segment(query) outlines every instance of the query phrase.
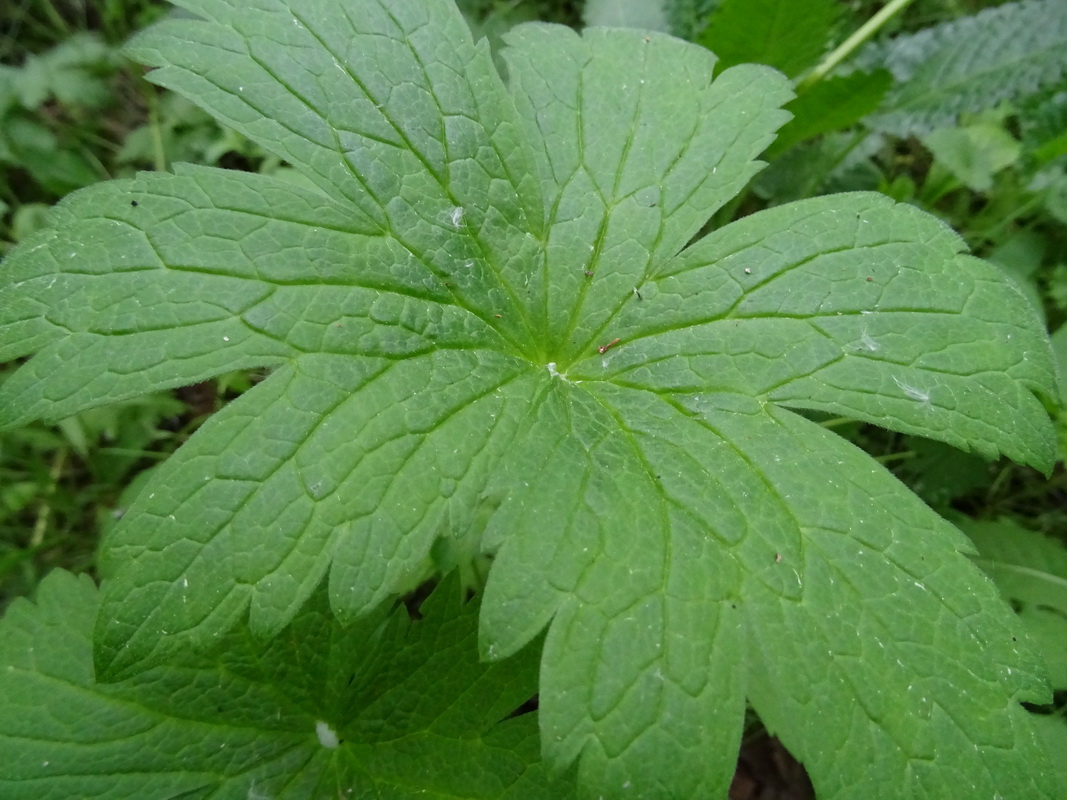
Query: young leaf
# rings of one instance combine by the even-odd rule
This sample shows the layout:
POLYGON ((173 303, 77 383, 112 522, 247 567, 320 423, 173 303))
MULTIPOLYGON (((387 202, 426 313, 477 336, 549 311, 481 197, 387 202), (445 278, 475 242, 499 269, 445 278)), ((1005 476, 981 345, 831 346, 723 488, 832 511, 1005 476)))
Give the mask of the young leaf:
POLYGON ((1004 101, 1034 94, 1056 83, 1067 71, 1067 5, 1060 0, 1023 0, 984 10, 976 15, 948 22, 869 48, 859 59, 868 67, 884 67, 892 72, 897 83, 884 102, 882 110, 866 121, 876 129, 900 135, 924 134, 936 127, 953 124, 961 113, 989 109, 1004 101))
POLYGON ((978 121, 961 127, 937 128, 922 139, 938 163, 950 171, 955 178, 974 191, 984 193, 992 187, 995 174, 1018 161, 1021 154, 1021 145, 1003 126, 991 121, 978 121))
POLYGON ((164 23, 135 45, 156 79, 295 166, 318 188, 303 190, 275 179, 194 168, 91 188, 59 206, 55 228, 26 243, 4 268, 0 358, 40 352, 0 389, 6 424, 46 417, 247 366, 275 366, 274 373, 210 420, 152 479, 106 542, 106 584, 94 642, 101 673, 115 678, 211 643, 246 614, 256 635, 281 631, 328 572, 331 607, 346 620, 369 612, 423 566, 434 542, 490 516, 482 547, 496 554, 481 615, 481 646, 489 659, 512 654, 548 625, 540 682, 542 748, 554 769, 577 760, 587 794, 724 797, 733 771, 747 696, 761 717, 805 763, 823 797, 877 795, 887 784, 939 798, 1052 794, 1022 701, 1045 701, 1039 661, 1012 640, 1015 617, 963 552, 969 544, 877 464, 797 411, 831 412, 1049 469, 1054 457, 1051 426, 1039 397, 1056 393, 1047 339, 1028 302, 933 218, 870 193, 811 199, 752 215, 690 244, 712 214, 745 186, 784 115, 788 80, 764 66, 739 66, 718 73, 708 51, 655 33, 524 24, 507 35, 507 87, 450 3, 186 1, 200 20, 164 23))
POLYGON ((125 798, 190 797, 307 799, 313 797, 560 798, 560 786, 551 791, 538 758, 536 714, 503 719, 536 691, 536 651, 494 666, 477 663, 476 606, 460 604, 456 581, 447 581, 421 606, 422 621, 412 623, 403 611, 373 614, 347 630, 332 618, 322 592, 302 610, 280 637, 265 645, 239 629, 221 640, 214 655, 187 655, 128 682, 99 684, 93 679, 91 633, 100 598, 90 579, 55 571, 40 584, 36 603, 16 600, 0 624, 0 790, 4 798, 125 798))

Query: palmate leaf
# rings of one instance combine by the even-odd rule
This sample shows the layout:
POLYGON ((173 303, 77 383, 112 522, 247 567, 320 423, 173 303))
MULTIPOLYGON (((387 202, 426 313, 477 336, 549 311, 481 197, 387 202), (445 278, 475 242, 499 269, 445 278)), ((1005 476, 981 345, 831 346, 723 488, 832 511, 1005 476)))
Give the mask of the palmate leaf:
POLYGON ((582 782, 592 796, 724 797, 738 749, 745 698, 808 768, 822 797, 875 796, 889 784, 917 797, 1053 796, 1022 702, 1046 699, 1039 660, 1013 640, 1014 618, 985 577, 961 555, 970 545, 869 458, 797 411, 839 414, 1048 469, 1054 457, 1051 425, 1037 396, 1055 395, 1049 344, 1027 301, 935 219, 875 194, 812 199, 752 215, 690 244, 709 217, 744 186, 786 115, 787 79, 767 67, 735 66, 712 79, 715 58, 704 49, 652 33, 521 25, 507 37, 508 84, 447 2, 186 0, 201 20, 165 23, 137 41, 133 52, 158 68, 151 79, 184 94, 297 168, 318 190, 266 178, 190 167, 91 188, 58 207, 55 227, 28 242, 4 265, 0 358, 39 352, 0 388, 5 424, 51 416, 244 367, 274 367, 272 375, 215 416, 159 471, 106 542, 104 595, 94 641, 101 674, 118 678, 214 641, 246 614, 256 635, 281 631, 328 572, 330 605, 345 620, 369 612, 423 567, 434 543, 489 519, 482 546, 495 554, 480 618, 482 651, 490 660, 510 655, 548 625, 540 682, 542 748, 555 769, 579 759, 582 782))
POLYGON ((321 593, 301 611, 282 635, 268 643, 258 642, 241 628, 222 638, 211 655, 186 654, 131 681, 100 685, 93 680, 91 633, 101 597, 89 579, 58 571, 41 583, 35 604, 18 599, 0 623, 0 787, 5 799, 129 798, 363 798, 559 798, 560 786, 552 789, 538 758, 536 714, 503 719, 536 690, 537 652, 533 648, 511 663, 489 665, 477 662, 475 605, 461 605, 456 581, 445 582, 421 607, 422 620, 412 623, 404 612, 375 612, 346 630, 333 618, 321 593))

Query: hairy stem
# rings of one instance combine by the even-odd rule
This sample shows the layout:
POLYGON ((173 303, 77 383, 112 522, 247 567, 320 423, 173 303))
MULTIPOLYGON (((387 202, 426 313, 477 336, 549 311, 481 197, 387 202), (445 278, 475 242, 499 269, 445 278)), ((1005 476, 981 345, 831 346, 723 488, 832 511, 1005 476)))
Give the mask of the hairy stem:
POLYGON ((909 5, 914 0, 892 0, 829 54, 805 76, 797 83, 797 93, 802 94, 821 80, 870 38, 890 19, 909 5))

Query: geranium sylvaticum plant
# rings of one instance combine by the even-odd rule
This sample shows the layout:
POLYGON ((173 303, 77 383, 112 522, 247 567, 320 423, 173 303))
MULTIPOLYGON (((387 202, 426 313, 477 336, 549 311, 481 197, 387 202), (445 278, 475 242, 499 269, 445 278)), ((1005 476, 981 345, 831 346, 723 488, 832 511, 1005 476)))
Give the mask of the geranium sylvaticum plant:
POLYGON ((0 360, 33 355, 0 389, 0 416, 8 428, 252 367, 271 374, 214 416, 149 480, 101 548, 101 587, 59 572, 9 612, 0 631, 0 793, 5 797, 587 797, 724 798, 735 766, 747 704, 805 765, 821 797, 1051 797, 1046 759, 1022 703, 1048 701, 1042 670, 992 585, 966 557, 970 544, 871 458, 818 422, 826 415, 851 418, 1050 470, 1054 438, 1043 404, 1056 394, 1044 328, 1021 294, 935 218, 877 194, 831 195, 771 208, 706 232, 706 222, 745 186, 786 115, 791 84, 773 69, 745 64, 717 72, 709 51, 657 33, 523 24, 507 34, 500 69, 449 0, 180 0, 191 14, 151 28, 130 47, 157 84, 182 94, 293 167, 274 177, 184 165, 78 191, 55 208, 51 227, 26 241, 0 267, 0 360), (491 556, 480 599, 463 605, 458 580, 445 580, 414 620, 391 603, 423 578, 491 556))

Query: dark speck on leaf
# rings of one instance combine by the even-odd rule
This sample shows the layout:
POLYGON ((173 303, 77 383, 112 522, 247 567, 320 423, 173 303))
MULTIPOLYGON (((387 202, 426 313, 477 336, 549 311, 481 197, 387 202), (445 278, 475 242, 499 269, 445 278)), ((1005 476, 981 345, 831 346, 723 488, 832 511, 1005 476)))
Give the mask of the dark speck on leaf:
POLYGON ((140 204, 135 200, 131 200, 130 203, 131 206, 136 207, 140 204))

